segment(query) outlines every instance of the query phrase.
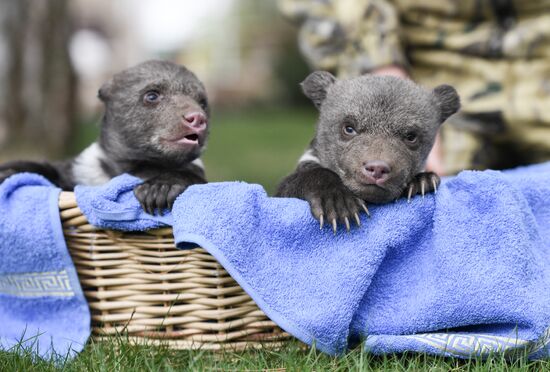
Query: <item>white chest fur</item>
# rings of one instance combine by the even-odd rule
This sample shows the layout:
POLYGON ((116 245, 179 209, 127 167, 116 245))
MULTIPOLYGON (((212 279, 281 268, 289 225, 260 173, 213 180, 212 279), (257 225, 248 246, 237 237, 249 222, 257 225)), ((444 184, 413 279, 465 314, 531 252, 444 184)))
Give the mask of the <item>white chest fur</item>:
MULTIPOLYGON (((100 185, 108 182, 110 179, 109 175, 104 171, 101 165, 101 160, 104 159, 106 160, 106 156, 99 144, 95 142, 79 154, 75 159, 72 166, 72 170, 74 179, 77 184, 92 186, 100 185)), ((197 158, 191 163, 204 170, 204 165, 201 159, 197 158)))
POLYGON ((74 159, 72 169, 74 178, 76 183, 79 184, 92 186, 104 184, 110 180, 110 177, 106 174, 101 165, 101 159, 105 159, 105 155, 98 143, 93 143, 74 159))

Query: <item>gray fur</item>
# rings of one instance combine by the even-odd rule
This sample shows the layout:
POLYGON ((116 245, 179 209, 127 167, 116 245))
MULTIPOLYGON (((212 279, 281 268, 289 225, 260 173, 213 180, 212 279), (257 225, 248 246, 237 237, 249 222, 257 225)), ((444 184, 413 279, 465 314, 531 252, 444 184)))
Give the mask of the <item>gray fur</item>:
POLYGON ((94 185, 103 183, 122 173, 130 173, 145 180, 134 191, 143 208, 151 213, 171 207, 176 197, 189 185, 206 182, 202 165, 199 158, 207 140, 209 112, 205 88, 193 73, 184 67, 166 61, 148 61, 118 73, 101 87, 98 96, 105 105, 105 112, 101 124, 100 139, 73 160, 60 163, 11 162, 0 167, 0 180, 19 172, 29 171, 41 174, 63 189, 72 190, 76 184, 94 185), (190 115, 200 116, 200 125, 195 126, 186 118, 190 115), (146 95, 153 91, 158 98, 153 102, 146 99, 146 95), (185 139, 193 135, 191 143, 185 139))
POLYGON ((459 97, 452 86, 443 85, 429 91, 408 80, 387 76, 366 75, 346 80, 337 80, 327 72, 313 72, 302 84, 303 90, 319 110, 319 117, 315 136, 307 152, 309 161, 300 163, 295 173, 285 179, 279 187, 278 195, 299 197, 309 201, 314 215, 318 218, 322 215, 331 214, 330 218, 351 218, 362 206, 360 202, 383 203, 398 199, 409 186, 415 188, 413 192, 432 191, 440 180, 434 174, 423 174, 426 159, 433 145, 438 128, 447 118, 459 109, 459 97), (366 176, 365 168, 373 164, 381 164, 385 176, 377 182, 366 176), (330 187, 323 187, 323 181, 314 177, 331 178, 330 187), (357 133, 349 136, 343 129, 350 125, 357 133), (418 137, 415 141, 408 140, 413 133, 418 137), (318 159, 317 164, 311 160, 311 156, 318 159), (327 203, 336 207, 326 207, 327 203), (331 198, 340 199, 328 202, 331 198), (339 178, 340 184, 334 176, 339 178))
POLYGON ((184 112, 195 111, 202 111, 208 116, 207 98, 204 86, 193 73, 184 67, 165 61, 148 61, 117 74, 100 88, 98 95, 105 105, 105 113, 102 123, 102 129, 99 144, 116 164, 117 172, 134 172, 134 163, 153 162, 169 163, 171 167, 185 166, 200 156, 200 152, 205 145, 205 141, 192 152, 186 152, 175 146, 168 146, 164 139, 177 136, 180 129, 181 116, 184 112), (164 97, 156 107, 148 107, 141 103, 141 96, 150 89, 158 90, 164 97), (200 106, 201 101, 206 107, 200 106))
POLYGON ((324 71, 318 71, 311 74, 300 84, 305 95, 312 100, 312 101, 317 108, 320 108, 325 99, 327 95, 327 89, 337 80, 334 76, 328 72, 324 71))
MULTIPOLYGON (((409 80, 391 77, 382 77, 365 75, 354 79, 337 81, 327 88, 327 96, 321 106, 314 147, 322 166, 332 170, 340 176, 346 186, 354 193, 366 201, 378 203, 391 201, 399 197, 407 185, 415 175, 423 171, 426 159, 433 145, 437 131, 445 118, 458 109, 458 98, 454 100, 436 93, 449 91, 437 88, 432 93, 409 80), (385 160, 394 172, 386 183, 386 190, 373 186, 364 186, 359 179, 358 173, 365 162, 377 159, 385 160), (355 138, 345 141, 341 140, 342 125, 348 122, 354 125, 358 134, 355 138), (411 147, 404 139, 408 132, 417 132, 419 142, 411 147)), ((452 97, 458 97, 453 89, 452 97)))

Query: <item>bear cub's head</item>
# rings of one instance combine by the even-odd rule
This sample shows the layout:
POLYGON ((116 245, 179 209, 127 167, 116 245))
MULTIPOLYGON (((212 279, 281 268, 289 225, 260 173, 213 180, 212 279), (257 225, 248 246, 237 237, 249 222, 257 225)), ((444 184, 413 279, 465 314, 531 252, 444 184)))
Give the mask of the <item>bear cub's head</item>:
POLYGON ((199 157, 207 139, 209 124, 209 110, 206 92, 202 82, 190 71, 184 67, 170 62, 153 60, 145 62, 116 74, 112 79, 104 84, 99 91, 98 96, 105 105, 105 115, 102 122, 101 135, 101 144, 115 160, 130 161, 137 159, 144 162, 161 163, 171 167, 189 163, 199 157))
POLYGON ((322 166, 335 172, 352 192, 367 202, 382 203, 394 200, 401 196, 405 188, 415 175, 423 171, 427 157, 433 145, 439 126, 460 108, 459 96, 453 87, 446 85, 441 85, 430 91, 408 80, 394 77, 365 75, 347 80, 338 80, 329 72, 317 71, 309 75, 301 84, 305 95, 311 99, 320 112, 315 138, 312 143, 312 150, 322 166))

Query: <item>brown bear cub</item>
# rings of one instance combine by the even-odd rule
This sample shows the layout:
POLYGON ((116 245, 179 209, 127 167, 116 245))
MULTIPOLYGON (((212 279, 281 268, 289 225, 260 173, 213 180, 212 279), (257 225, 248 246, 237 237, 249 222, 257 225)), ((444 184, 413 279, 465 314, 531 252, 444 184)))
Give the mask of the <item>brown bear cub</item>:
POLYGON ((434 142, 439 126, 460 108, 460 99, 455 89, 448 85, 441 85, 432 90, 427 90, 408 80, 387 76, 383 77, 366 75, 346 80, 338 80, 328 72, 319 71, 310 74, 302 84, 305 95, 311 99, 319 111, 316 134, 308 149, 299 161, 298 168, 281 182, 276 195, 282 197, 296 197, 309 202, 313 216, 319 221, 322 229, 325 219, 329 221, 336 233, 338 221, 350 229, 350 218, 361 224, 358 214, 362 209, 368 214, 365 203, 385 203, 406 195, 410 199, 414 194, 436 191, 440 181, 436 174, 424 171, 425 162, 434 142))
POLYGON ((206 143, 209 126, 209 111, 206 91, 200 80, 187 68, 165 61, 148 61, 118 73, 99 90, 98 96, 105 106, 105 112, 101 122, 99 139, 73 159, 59 162, 45 163, 14 161, 0 166, 0 182, 14 173, 31 172, 40 174, 64 190, 73 190, 76 184, 99 185, 122 173, 128 173, 143 179, 144 183, 134 189, 135 194, 145 211, 152 214, 171 207, 177 196, 189 186, 206 182, 200 155, 206 143))

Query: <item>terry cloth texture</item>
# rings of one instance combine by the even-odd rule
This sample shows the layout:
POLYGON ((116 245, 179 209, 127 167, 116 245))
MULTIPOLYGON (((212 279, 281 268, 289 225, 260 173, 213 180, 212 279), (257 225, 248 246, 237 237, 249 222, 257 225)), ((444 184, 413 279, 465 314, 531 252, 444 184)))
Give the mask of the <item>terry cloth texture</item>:
POLYGON ((144 181, 128 174, 124 174, 114 178, 109 182, 100 186, 76 186, 75 191, 75 196, 79 207, 90 223, 103 228, 127 231, 143 231, 160 227, 164 227, 172 224, 172 218, 170 212, 162 216, 153 216, 144 212, 134 195, 133 188, 144 181))
MULTIPOLYGON (((550 319, 550 163, 506 172, 464 172, 443 182, 437 194, 414 198, 410 204, 404 200, 381 206, 370 205, 372 219, 362 215, 362 226, 347 233, 342 228, 335 237, 327 226, 323 231, 312 217, 307 203, 298 199, 268 197, 261 186, 235 182, 192 186, 176 200, 173 212, 174 235, 179 248, 201 245, 216 258, 268 316, 289 333, 329 354, 340 354, 361 340, 365 340, 364 347, 374 353, 417 351, 464 357, 498 352, 527 353, 534 358, 547 357, 550 319)), ((142 224, 141 214, 134 223, 142 224)))
POLYGON ((47 358, 54 354, 64 356, 73 356, 83 348, 90 334, 90 313, 64 239, 59 213, 58 200, 60 189, 56 188, 47 180, 39 175, 22 173, 12 176, 0 185, 0 284, 0 349, 5 350, 16 350, 19 345, 47 358))

